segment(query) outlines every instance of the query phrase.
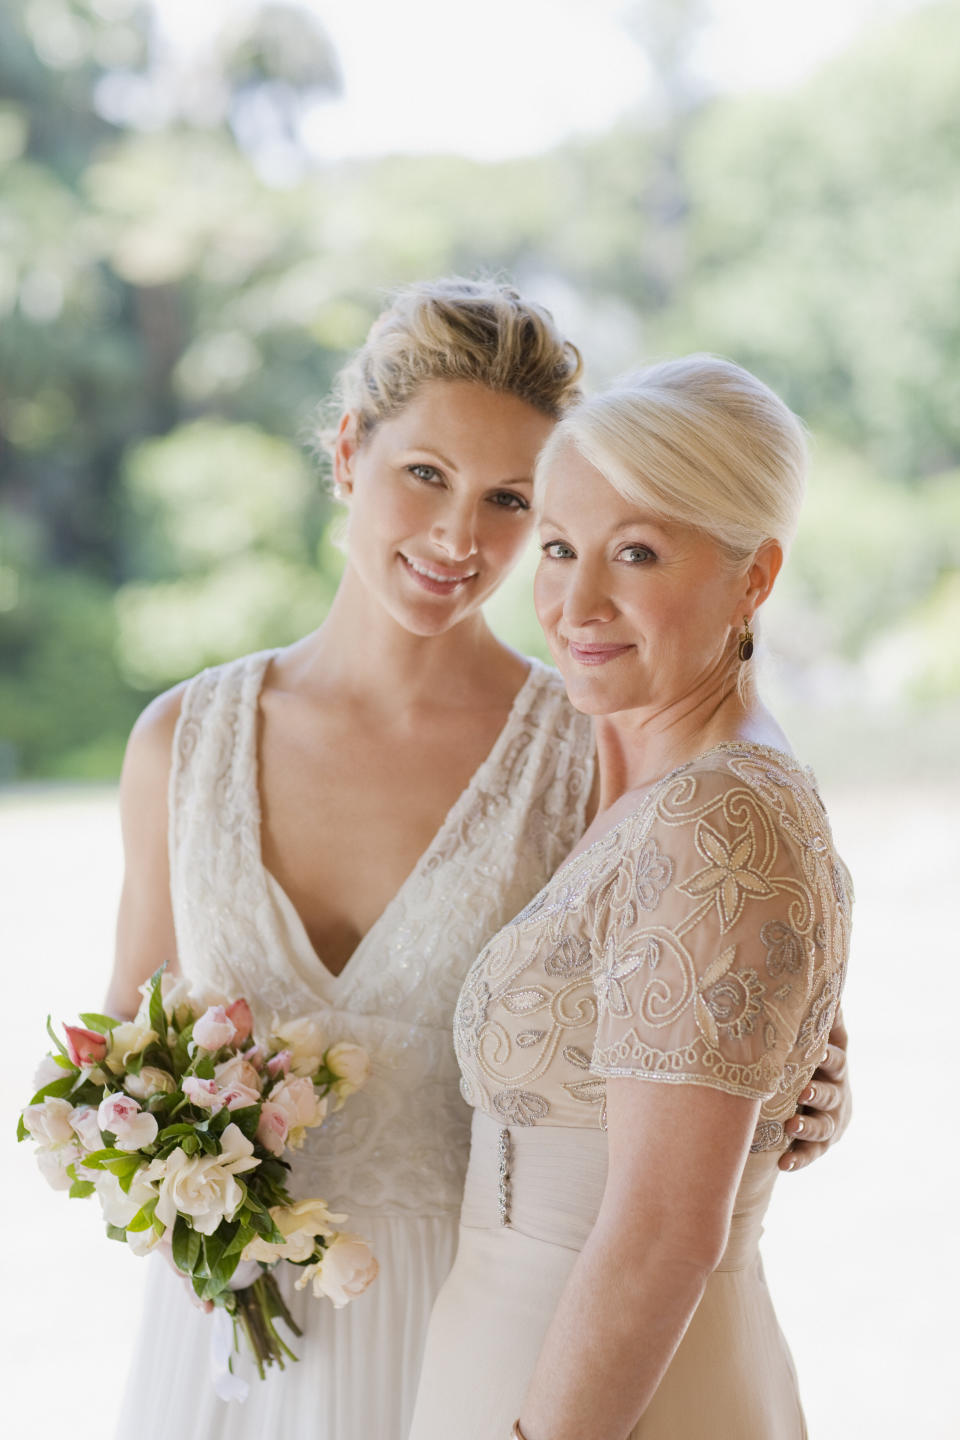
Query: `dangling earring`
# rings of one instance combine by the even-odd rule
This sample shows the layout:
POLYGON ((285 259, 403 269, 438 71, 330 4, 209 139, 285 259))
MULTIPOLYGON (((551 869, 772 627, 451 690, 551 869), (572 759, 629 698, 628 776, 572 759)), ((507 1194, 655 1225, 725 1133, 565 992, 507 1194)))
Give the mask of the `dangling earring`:
POLYGON ((742 663, 750 660, 754 652, 754 643, 753 634, 750 629, 747 617, 744 617, 744 627, 743 634, 739 637, 738 650, 738 655, 741 662, 742 663))
POLYGON ((337 481, 333 486, 333 496, 336 501, 341 502, 345 500, 345 491, 343 486, 337 481))

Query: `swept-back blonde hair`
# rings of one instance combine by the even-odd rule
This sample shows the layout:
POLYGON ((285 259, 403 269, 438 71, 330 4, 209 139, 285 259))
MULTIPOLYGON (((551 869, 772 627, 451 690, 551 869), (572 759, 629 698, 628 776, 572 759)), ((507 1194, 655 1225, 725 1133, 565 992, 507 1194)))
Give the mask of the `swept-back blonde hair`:
MULTIPOLYGON (((559 418, 580 395, 581 357, 576 347, 560 333, 548 310, 522 297, 512 286, 489 279, 474 280, 451 277, 408 285, 395 292, 390 303, 373 324, 365 342, 339 374, 327 412, 331 423, 347 410, 355 416, 358 440, 363 441, 380 422, 398 413, 427 381, 438 379, 471 381, 523 400, 551 418, 559 418)), ((330 451, 336 439, 335 423, 321 430, 321 444, 330 451)))
POLYGON ((559 423, 540 454, 537 469, 538 496, 558 447, 570 442, 624 496, 664 520, 692 525, 712 536, 737 564, 744 563, 765 540, 777 540, 786 553, 795 533, 805 488, 807 449, 803 424, 765 383, 735 363, 706 354, 698 354, 656 364, 620 379, 607 390, 576 405, 559 423))

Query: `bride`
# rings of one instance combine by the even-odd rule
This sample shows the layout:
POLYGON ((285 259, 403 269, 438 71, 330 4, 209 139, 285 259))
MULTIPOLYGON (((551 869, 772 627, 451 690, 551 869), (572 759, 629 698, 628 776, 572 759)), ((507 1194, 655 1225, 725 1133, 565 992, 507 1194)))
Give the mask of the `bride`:
MULTIPOLYGON (((190 1306, 183 1282, 161 1264, 153 1264, 143 1328, 120 1425, 204 1436, 277 1434, 288 1440, 401 1440, 407 1434, 430 1307, 453 1261, 468 1145, 469 1111, 460 1098, 450 1028, 457 992, 472 960, 494 932, 542 886, 590 821, 594 760, 590 722, 569 706, 557 673, 514 652, 494 638, 480 611, 530 537, 533 467, 539 450, 577 393, 580 358, 543 311, 503 285, 450 279, 400 291, 340 380, 341 421, 332 442, 336 489, 349 508, 346 569, 330 613, 319 629, 286 649, 249 655, 201 674, 148 706, 131 737, 121 785, 126 867, 109 1010, 132 1015, 142 980, 163 962, 198 983, 248 998, 260 1023, 318 1012, 326 1035, 363 1044, 373 1059, 372 1081, 297 1154, 293 1193, 321 1196, 372 1244, 381 1274, 369 1292, 340 1312, 293 1289, 290 1267, 279 1267, 285 1299, 303 1332, 297 1365, 253 1383, 242 1411, 217 1399, 207 1376, 210 1320, 190 1306)), ((832 1115, 813 1113, 793 1157, 802 1164, 830 1137, 832 1115)), ((816 1102, 834 1110, 843 1097, 825 1070, 816 1102)))

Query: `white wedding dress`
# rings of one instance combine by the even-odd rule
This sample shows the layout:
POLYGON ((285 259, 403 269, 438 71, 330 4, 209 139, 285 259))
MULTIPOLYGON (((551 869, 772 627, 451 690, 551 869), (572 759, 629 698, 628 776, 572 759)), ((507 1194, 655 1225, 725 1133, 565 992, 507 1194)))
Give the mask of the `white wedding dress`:
POLYGON ((117 1434, 204 1440, 406 1440, 431 1306, 453 1262, 469 1143, 470 1112, 461 1097, 450 1024, 461 984, 484 944, 539 890, 582 833, 593 768, 590 722, 570 709, 557 673, 534 661, 500 736, 412 872, 337 977, 324 967, 289 899, 262 864, 257 765, 258 697, 271 652, 262 652, 202 673, 187 686, 175 739, 170 786, 171 887, 180 965, 185 976, 231 995, 246 995, 259 1022, 317 1012, 330 1038, 360 1042, 374 1061, 371 1082, 297 1152, 290 1187, 297 1197, 318 1196, 351 1217, 345 1227, 365 1236, 380 1261, 380 1276, 366 1293, 343 1310, 292 1286, 299 1271, 281 1264, 276 1275, 303 1336, 291 1344, 300 1361, 260 1381, 249 1364, 239 1368, 251 1386, 246 1404, 218 1400, 210 1378, 211 1318, 192 1306, 181 1282, 160 1259, 152 1259, 144 1317, 117 1434))

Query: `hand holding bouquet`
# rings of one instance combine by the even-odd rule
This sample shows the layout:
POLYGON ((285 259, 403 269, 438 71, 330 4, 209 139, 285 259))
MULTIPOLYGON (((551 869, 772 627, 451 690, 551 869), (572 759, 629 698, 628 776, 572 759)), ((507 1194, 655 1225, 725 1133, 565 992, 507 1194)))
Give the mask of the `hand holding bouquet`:
POLYGON ((174 1264, 189 1278, 198 1297, 226 1310, 246 1336, 262 1379, 264 1366, 294 1357, 273 1324, 279 1316, 299 1335, 269 1268, 283 1258, 304 1270, 296 1288, 309 1284, 339 1307, 362 1292, 377 1274, 377 1264, 364 1241, 336 1229, 346 1216, 331 1213, 321 1199, 292 1200, 286 1186, 289 1163, 283 1158, 369 1077, 369 1061, 361 1048, 344 1042, 327 1048, 313 1018, 274 1023, 272 1036, 263 1044, 254 1038, 252 1013, 246 1000, 201 1005, 185 985, 158 971, 143 988, 143 1003, 134 1021, 124 1023, 99 1014, 82 1014, 83 1028, 64 1025, 65 1043, 46 1022, 55 1049, 44 1057, 37 1075, 38 1090, 18 1121, 18 1139, 33 1138, 41 1171, 52 1186, 75 1197, 98 1196, 109 1236, 141 1254, 169 1244, 174 1264), (230 1288, 240 1263, 253 1281, 241 1289, 230 1288))

